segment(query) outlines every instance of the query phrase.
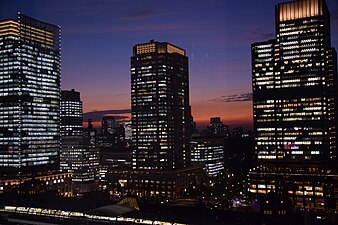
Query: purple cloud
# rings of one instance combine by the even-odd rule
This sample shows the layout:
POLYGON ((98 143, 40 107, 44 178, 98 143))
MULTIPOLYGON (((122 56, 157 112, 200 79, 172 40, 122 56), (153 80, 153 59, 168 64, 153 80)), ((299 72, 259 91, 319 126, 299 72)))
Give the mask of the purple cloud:
POLYGON ((214 99, 208 100, 210 101, 223 102, 227 103, 232 102, 237 102, 252 101, 252 93, 243 93, 241 94, 229 95, 218 97, 214 99))
POLYGON ((115 118, 115 120, 120 120, 129 118, 128 116, 120 115, 122 114, 126 114, 131 112, 131 110, 129 109, 122 109, 120 110, 102 110, 94 111, 83 113, 83 121, 85 122, 89 120, 87 119, 92 119, 93 122, 101 122, 103 116, 107 115, 114 116, 115 118))

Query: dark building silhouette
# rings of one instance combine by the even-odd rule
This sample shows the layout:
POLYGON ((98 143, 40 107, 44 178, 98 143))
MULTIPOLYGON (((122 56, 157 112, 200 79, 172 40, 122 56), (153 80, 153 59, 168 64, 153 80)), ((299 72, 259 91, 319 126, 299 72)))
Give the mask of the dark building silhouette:
POLYGON ((250 171, 250 192, 255 195, 263 195, 273 190, 278 194, 288 195, 296 207, 310 209, 332 209, 337 207, 337 159, 336 142, 337 138, 336 127, 336 82, 337 70, 336 52, 330 43, 330 13, 324 0, 302 0, 278 4, 276 8, 276 39, 252 44, 253 96, 255 140, 255 148, 257 160, 257 166, 250 171))
POLYGON ((117 146, 109 147, 100 147, 100 160, 99 179, 102 189, 106 189, 107 187, 108 181, 107 176, 107 172, 113 170, 130 170, 131 168, 131 148, 128 146, 115 145, 117 146))
POLYGON ((104 116, 102 119, 102 133, 105 134, 112 134, 114 133, 114 129, 116 124, 114 116, 104 116))
POLYGON ((253 166, 254 152, 254 139, 253 135, 251 131, 245 130, 241 127, 236 127, 231 130, 229 137, 225 141, 225 162, 226 168, 229 172, 244 175, 246 176, 249 171, 253 166))
POLYGON ((207 128, 208 135, 221 137, 228 138, 229 136, 229 126, 226 125, 222 122, 220 117, 212 117, 214 118, 210 118, 210 123, 207 128))
POLYGON ((114 116, 104 116, 102 119, 102 128, 98 138, 99 138, 99 146, 103 148, 119 146, 123 146, 126 145, 125 136, 125 129, 123 125, 116 122, 114 116))

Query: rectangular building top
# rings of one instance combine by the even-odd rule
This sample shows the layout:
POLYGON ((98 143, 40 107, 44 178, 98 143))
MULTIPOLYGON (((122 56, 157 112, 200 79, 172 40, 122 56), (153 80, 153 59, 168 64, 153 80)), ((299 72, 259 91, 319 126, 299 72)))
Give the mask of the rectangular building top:
POLYGON ((151 41, 148 43, 138 44, 134 46, 134 56, 137 55, 141 54, 154 53, 177 53, 185 56, 186 54, 185 50, 182 49, 176 46, 166 42, 157 42, 151 41))
POLYGON ((326 8, 325 1, 321 0, 299 0, 297 1, 289 2, 278 4, 276 7, 276 13, 277 21, 282 22, 284 21, 300 19, 305 18, 319 16, 323 15, 324 7, 326 8))
POLYGON ((10 19, 8 20, 6 20, 0 21, 0 36, 13 35, 18 36, 19 34, 19 23, 17 21, 10 19))
POLYGON ((18 12, 18 16, 17 20, 9 19, 0 21, 0 37, 10 35, 15 36, 21 39, 53 47, 56 49, 59 49, 60 35, 60 27, 58 26, 39 21, 19 13, 18 12))

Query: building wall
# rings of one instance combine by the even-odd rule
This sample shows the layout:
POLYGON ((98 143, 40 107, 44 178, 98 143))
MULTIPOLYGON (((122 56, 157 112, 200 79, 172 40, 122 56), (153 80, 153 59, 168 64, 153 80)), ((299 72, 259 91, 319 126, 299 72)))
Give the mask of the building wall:
POLYGON ((184 50, 168 43, 151 41, 150 43, 139 44, 134 46, 134 53, 131 59, 131 76, 132 120, 132 136, 133 160, 132 165, 134 169, 167 170, 183 168, 187 166, 190 148, 190 121, 191 115, 189 101, 188 59, 185 54, 184 50))
POLYGON ((75 91, 74 89, 70 90, 62 90, 61 93, 61 102, 60 106, 61 116, 61 136, 64 137, 66 136, 81 137, 82 135, 83 130, 82 126, 83 116, 82 110, 83 112, 82 102, 80 96, 80 92, 75 91))
POLYGON ((94 190, 97 188, 96 181, 98 181, 99 159, 99 149, 97 145, 91 143, 83 133, 82 122, 82 103, 79 92, 72 90, 63 90, 61 94, 62 95, 61 104, 61 140, 62 146, 60 154, 60 167, 62 171, 72 173, 73 188, 76 193, 94 190))
POLYGON ((108 170, 107 177, 109 183, 111 183, 113 192, 120 194, 131 194, 136 195, 140 197, 161 197, 165 198, 174 199, 179 198, 184 195, 184 192, 189 189, 194 185, 199 183, 202 176, 202 167, 192 167, 185 169, 168 171, 158 170, 148 171, 150 170, 136 170, 132 171, 128 170, 108 170))
POLYGON ((58 154, 60 147, 60 114, 59 110, 60 104, 60 27, 36 20, 18 13, 18 20, 5 20, 0 22, 0 40, 3 44, 0 47, 0 78, 2 82, 0 86, 0 131, 3 135, 0 138, 0 167, 3 174, 9 175, 11 171, 14 174, 27 172, 29 173, 49 169, 58 169, 59 165, 59 158, 58 154))
POLYGON ((324 0, 307 0, 295 2, 283 3, 276 6, 276 39, 252 44, 253 96, 255 141, 255 149, 257 157, 257 165, 250 173, 250 192, 256 195, 265 194, 272 190, 276 191, 280 194, 287 194, 293 198, 295 207, 318 209, 335 208, 331 179, 337 175, 336 146, 336 121, 335 117, 337 96, 336 85, 336 52, 330 45, 330 16, 324 0))
POLYGON ((202 137, 198 138, 193 138, 191 145, 192 148, 191 153, 191 160, 192 164, 197 164, 202 165, 205 172, 207 176, 212 177, 216 177, 224 173, 224 138, 206 137, 202 137))

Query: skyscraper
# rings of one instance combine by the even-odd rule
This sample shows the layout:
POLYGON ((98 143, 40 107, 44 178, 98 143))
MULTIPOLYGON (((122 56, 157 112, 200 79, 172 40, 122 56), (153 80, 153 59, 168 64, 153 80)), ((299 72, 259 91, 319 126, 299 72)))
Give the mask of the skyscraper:
POLYGON ((0 168, 2 176, 11 174, 14 175, 25 173, 36 173, 59 168, 60 130, 60 29, 61 27, 43 22, 18 13, 17 20, 8 19, 0 21, 0 113, 0 168))
POLYGON ((216 177, 224 173, 224 138, 215 136, 201 136, 192 138, 191 147, 192 145, 191 156, 191 162, 194 164, 198 164, 202 165, 206 175, 209 177, 216 177))
POLYGON ((336 143, 337 138, 336 127, 336 82, 337 70, 336 52, 330 43, 330 13, 324 0, 300 0, 276 5, 276 39, 252 44, 253 95, 255 140, 255 148, 258 165, 250 173, 250 193, 257 195, 266 194, 272 190, 280 194, 285 194, 289 196, 296 207, 312 209, 327 209, 336 207, 337 178, 336 143))
POLYGON ((68 136, 77 137, 82 137, 83 133, 82 120, 83 115, 82 112, 82 102, 80 98, 80 92, 78 92, 73 89, 71 90, 62 90, 61 93, 61 136, 64 137, 68 136))
POLYGON ((97 145, 93 144, 83 130, 82 125, 82 102, 80 96, 80 92, 73 90, 62 90, 61 95, 61 142, 60 163, 60 167, 63 172, 68 172, 72 173, 73 188, 75 192, 85 192, 93 190, 96 190, 96 180, 98 176, 99 158, 99 150, 97 145))
POLYGON ((169 170, 183 168, 187 166, 190 148, 190 121, 191 115, 189 101, 188 59, 184 50, 169 43, 151 41, 147 43, 134 45, 133 54, 131 58, 131 87, 132 109, 132 135, 133 161, 132 165, 134 169, 165 170, 169 170))
POLYGON ((134 45, 131 61, 131 87, 132 141, 132 170, 108 170, 107 179, 116 187, 115 191, 136 194, 143 198, 151 196, 158 197, 177 198, 190 188, 192 183, 202 175, 202 166, 190 167, 191 114, 189 100, 188 58, 184 50, 166 42, 159 42, 151 41, 147 43, 134 45))

